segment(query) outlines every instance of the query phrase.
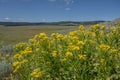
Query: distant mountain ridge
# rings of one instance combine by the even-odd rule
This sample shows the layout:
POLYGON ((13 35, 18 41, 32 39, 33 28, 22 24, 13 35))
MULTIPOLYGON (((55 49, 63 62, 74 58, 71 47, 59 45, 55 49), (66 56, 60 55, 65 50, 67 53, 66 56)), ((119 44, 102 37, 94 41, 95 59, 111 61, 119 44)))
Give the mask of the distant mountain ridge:
POLYGON ((86 25, 93 25, 94 24, 106 22, 107 21, 103 21, 102 20, 98 21, 80 21, 82 22, 74 21, 67 21, 53 22, 35 22, 37 23, 33 22, 0 22, 0 25, 7 26, 22 26, 35 25, 57 25, 70 26, 76 26, 81 24, 86 25))

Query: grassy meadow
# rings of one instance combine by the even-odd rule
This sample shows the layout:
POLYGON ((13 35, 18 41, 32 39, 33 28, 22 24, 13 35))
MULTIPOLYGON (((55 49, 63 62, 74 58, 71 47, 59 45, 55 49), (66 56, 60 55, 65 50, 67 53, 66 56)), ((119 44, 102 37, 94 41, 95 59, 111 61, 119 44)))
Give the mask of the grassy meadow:
POLYGON ((69 26, 30 26, 8 27, 0 27, 1 41, 3 41, 2 45, 5 44, 14 44, 13 49, 13 54, 11 55, 0 56, 0 69, 2 76, 0 76, 1 79, 22 80, 120 80, 120 28, 120 24, 116 25, 113 27, 108 29, 107 26, 97 24, 87 27, 83 26, 85 25, 80 25, 79 27, 69 26), (6 70, 7 72, 4 71, 6 70))
POLYGON ((18 42, 22 42, 26 41, 30 38, 34 36, 36 34, 41 33, 39 32, 44 32, 48 34, 49 35, 54 32, 63 33, 61 34, 66 34, 71 31, 77 29, 77 27, 73 26, 57 26, 43 25, 44 26, 40 25, 42 26, 6 26, 8 27, 4 26, 0 26, 0 48, 3 46, 11 44, 14 44, 18 42))

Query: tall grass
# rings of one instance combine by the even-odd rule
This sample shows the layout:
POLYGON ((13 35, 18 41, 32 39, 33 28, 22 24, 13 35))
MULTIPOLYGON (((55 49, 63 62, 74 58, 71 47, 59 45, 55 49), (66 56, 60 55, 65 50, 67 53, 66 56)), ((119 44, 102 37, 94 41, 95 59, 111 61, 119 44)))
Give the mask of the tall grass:
POLYGON ((41 33, 34 36, 33 38, 29 39, 29 42, 25 43, 22 42, 15 45, 14 48, 15 54, 13 58, 14 58, 14 63, 13 61, 12 65, 14 68, 13 72, 12 77, 13 80, 60 80, 108 80, 112 79, 119 80, 120 78, 120 29, 120 25, 116 25, 113 29, 112 27, 108 32, 106 32, 106 28, 105 26, 101 26, 98 24, 91 26, 85 30, 83 25, 79 26, 79 30, 72 31, 67 35, 63 35, 59 33, 52 33, 50 37, 48 37, 45 33, 41 33))

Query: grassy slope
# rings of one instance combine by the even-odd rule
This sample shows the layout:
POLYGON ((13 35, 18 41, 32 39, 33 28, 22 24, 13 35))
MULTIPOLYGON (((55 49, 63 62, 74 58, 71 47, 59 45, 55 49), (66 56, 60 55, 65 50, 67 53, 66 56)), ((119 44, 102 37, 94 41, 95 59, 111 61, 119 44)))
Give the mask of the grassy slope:
POLYGON ((12 44, 23 41, 26 41, 30 38, 36 34, 41 33, 39 32, 44 32, 48 34, 49 35, 54 32, 57 32, 65 34, 72 30, 74 30, 78 28, 74 26, 53 26, 45 25, 47 26, 43 25, 45 26, 22 26, 8 27, 0 26, 0 48, 5 45, 12 44))

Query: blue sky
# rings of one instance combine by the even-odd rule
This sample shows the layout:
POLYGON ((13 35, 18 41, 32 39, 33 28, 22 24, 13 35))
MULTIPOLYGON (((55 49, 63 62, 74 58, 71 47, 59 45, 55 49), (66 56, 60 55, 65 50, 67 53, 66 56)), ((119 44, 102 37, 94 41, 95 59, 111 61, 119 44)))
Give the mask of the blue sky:
POLYGON ((63 21, 85 21, 102 20, 113 20, 120 17, 120 0, 0 0, 0 21, 9 21, 32 22, 43 22, 48 21, 46 22, 63 21))

